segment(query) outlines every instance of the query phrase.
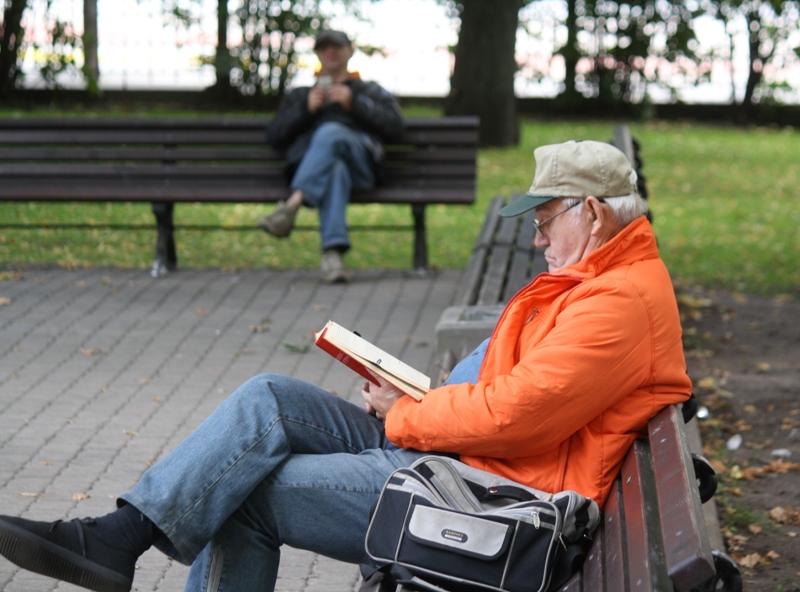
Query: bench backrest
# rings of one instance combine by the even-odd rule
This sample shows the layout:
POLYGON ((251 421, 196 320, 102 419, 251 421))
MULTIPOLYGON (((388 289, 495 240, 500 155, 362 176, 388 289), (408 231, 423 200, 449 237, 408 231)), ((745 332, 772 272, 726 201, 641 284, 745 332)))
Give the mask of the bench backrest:
POLYGON ((581 574, 577 574, 561 590, 573 592, 601 590, 655 592, 666 590, 689 591, 708 581, 716 572, 705 523, 689 449, 683 429, 683 418, 678 408, 671 404, 648 423, 648 440, 636 441, 624 460, 621 470, 603 510, 603 521, 594 539, 581 574))
MULTIPOLYGON (((287 197, 282 156, 266 144, 265 127, 269 120, 260 118, 144 119, 62 118, 58 119, 0 119, 0 200, 81 201, 137 201, 256 202, 273 201, 287 197)), ((398 143, 387 146, 386 181, 379 189, 355 194, 353 202, 410 203, 472 203, 475 199, 478 120, 474 117, 409 119, 404 136, 398 143)))

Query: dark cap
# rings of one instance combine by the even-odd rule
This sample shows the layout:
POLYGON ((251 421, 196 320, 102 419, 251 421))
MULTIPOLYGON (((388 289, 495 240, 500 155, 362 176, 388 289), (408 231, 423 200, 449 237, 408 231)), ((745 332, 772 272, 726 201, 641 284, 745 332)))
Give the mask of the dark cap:
POLYGON ((332 43, 341 46, 350 46, 351 42, 347 34, 341 31, 327 29, 319 31, 316 37, 315 48, 316 50, 322 43, 332 43))

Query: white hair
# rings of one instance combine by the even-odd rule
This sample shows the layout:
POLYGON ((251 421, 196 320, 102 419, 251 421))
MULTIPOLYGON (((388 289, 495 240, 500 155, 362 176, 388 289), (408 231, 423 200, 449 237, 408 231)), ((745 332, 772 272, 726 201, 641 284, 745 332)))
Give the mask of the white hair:
MULTIPOLYGON (((620 224, 626 226, 635 219, 648 213, 648 203, 639 195, 635 193, 630 195, 622 196, 601 198, 603 201, 610 206, 620 224)), ((566 207, 570 207, 585 199, 568 197, 562 199, 562 204, 566 207)))

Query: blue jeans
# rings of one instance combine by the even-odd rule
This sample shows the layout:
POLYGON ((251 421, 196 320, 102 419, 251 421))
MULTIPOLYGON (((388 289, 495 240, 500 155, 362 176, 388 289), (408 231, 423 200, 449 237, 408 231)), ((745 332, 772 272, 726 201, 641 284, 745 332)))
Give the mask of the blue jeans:
POLYGON ((156 543, 160 549, 181 562, 193 564, 186 584, 186 591, 264 592, 274 590, 282 544, 315 552, 340 560, 356 563, 362 559, 370 511, 391 471, 411 464, 426 453, 398 448, 386 439, 382 423, 359 407, 311 384, 278 374, 265 374, 250 379, 225 400, 212 415, 166 457, 146 472, 138 484, 120 497, 147 515, 169 539, 156 543))
POLYGON ((343 124, 329 122, 321 125, 313 134, 310 145, 293 177, 290 187, 292 191, 302 190, 305 204, 318 209, 322 251, 335 247, 343 252, 350 248, 350 243, 346 219, 346 210, 352 191, 374 188, 375 180, 371 156, 361 135, 343 124))

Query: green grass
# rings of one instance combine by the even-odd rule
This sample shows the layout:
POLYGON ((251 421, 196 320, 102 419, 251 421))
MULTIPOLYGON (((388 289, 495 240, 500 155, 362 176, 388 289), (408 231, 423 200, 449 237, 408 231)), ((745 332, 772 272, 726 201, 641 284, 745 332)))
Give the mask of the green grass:
MULTIPOLYGON (((632 134, 639 139, 661 253, 675 279, 685 284, 773 294, 797 291, 800 284, 800 243, 797 239, 800 222, 800 174, 794 162, 800 152, 800 134, 790 129, 752 129, 655 122, 631 125, 632 134)), ((527 190, 533 175, 533 149, 539 145, 580 138, 607 140, 613 135, 614 122, 546 122, 525 120, 519 147, 481 150, 479 160, 478 200, 474 206, 435 206, 428 209, 427 217, 431 265, 442 268, 464 267, 489 201, 495 195, 527 190)), ((153 231, 0 229, 0 265, 55 264, 71 267, 92 266, 150 267, 154 240, 153 231)), ((276 241, 259 232, 183 231, 177 234, 180 266, 203 268, 282 267, 317 267, 319 242, 315 232, 296 232, 289 241, 276 241)), ((152 217, 147 204, 0 204, 0 223, 113 222, 152 224, 152 217)), ((407 268, 411 260, 411 233, 369 230, 353 232, 353 248, 346 263, 353 268, 407 268)), ((272 206, 248 205, 181 205, 176 206, 176 224, 254 225, 272 206)), ((408 206, 353 205, 348 217, 352 225, 394 224, 411 219, 408 206)), ((298 224, 315 225, 315 212, 303 210, 298 224)), ((436 115, 435 110, 417 109, 406 111, 409 116, 436 115)))

